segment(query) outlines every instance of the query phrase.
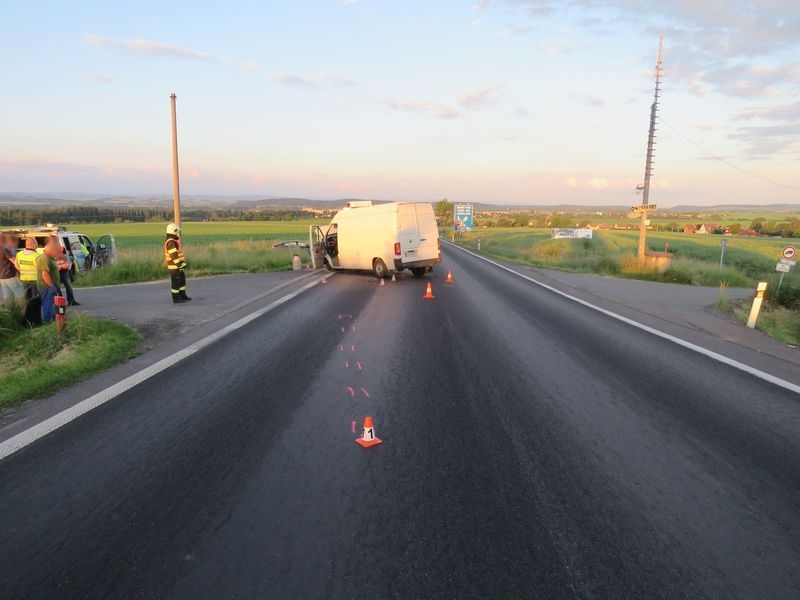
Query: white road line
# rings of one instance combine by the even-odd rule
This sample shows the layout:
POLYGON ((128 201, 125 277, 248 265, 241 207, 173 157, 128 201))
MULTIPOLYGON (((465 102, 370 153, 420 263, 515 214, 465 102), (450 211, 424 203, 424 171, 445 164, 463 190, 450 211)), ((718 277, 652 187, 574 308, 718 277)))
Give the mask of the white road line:
MULTIPOLYGON (((301 294, 319 283, 322 279, 317 279, 280 298, 172 355, 151 365, 86 399, 58 413, 1 443, 0 444, 0 460, 8 456, 134 387, 161 372, 173 366, 188 357, 301 294)), ((326 277, 331 278, 335 273, 327 273, 326 277)))
POLYGON ((787 390, 800 394, 800 386, 700 346, 646 325, 608 310, 566 293, 554 287, 518 272, 511 268, 466 249, 442 240, 446 244, 513 274, 562 297, 591 309, 653 335, 732 367, 787 390))

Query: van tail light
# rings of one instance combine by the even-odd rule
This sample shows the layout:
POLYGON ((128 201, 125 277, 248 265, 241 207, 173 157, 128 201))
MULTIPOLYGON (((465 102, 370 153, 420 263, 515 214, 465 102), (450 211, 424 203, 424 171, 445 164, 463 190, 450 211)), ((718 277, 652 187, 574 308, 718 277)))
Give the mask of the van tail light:
POLYGON ((400 256, 401 254, 401 246, 399 242, 395 242, 394 245, 394 253, 396 256, 400 256))

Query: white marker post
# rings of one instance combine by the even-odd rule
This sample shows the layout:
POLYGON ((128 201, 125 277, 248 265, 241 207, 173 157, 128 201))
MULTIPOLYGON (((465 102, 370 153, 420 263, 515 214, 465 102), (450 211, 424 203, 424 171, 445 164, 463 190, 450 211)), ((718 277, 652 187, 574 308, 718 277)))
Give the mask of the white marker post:
POLYGON ((754 328, 758 318, 767 286, 767 282, 759 282, 757 285, 756 295, 754 299, 747 323, 747 328, 754 328))

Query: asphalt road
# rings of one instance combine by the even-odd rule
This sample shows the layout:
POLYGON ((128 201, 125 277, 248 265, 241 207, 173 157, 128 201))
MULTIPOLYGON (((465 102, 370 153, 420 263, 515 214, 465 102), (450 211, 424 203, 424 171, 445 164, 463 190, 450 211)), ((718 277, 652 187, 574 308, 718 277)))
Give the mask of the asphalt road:
POLYGON ((432 277, 436 299, 423 301, 424 283, 407 277, 381 288, 363 274, 337 276, 58 431, 0 462, 0 598, 799 598, 800 587, 800 397, 572 303, 469 256, 446 249, 445 262, 432 277), (365 449, 353 442, 364 415, 373 416, 382 445, 365 449), (443 285, 445 269, 453 268, 455 284, 443 285))

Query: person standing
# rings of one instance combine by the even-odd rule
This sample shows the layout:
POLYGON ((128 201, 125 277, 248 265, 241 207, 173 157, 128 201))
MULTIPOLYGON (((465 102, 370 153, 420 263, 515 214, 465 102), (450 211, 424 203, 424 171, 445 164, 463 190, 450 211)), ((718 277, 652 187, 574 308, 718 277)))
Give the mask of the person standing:
POLYGON ((185 271, 187 265, 181 242, 181 228, 174 223, 170 223, 166 229, 166 238, 164 248, 164 254, 167 267, 170 273, 171 281, 171 292, 173 303, 183 303, 191 300, 186 293, 186 284, 185 271))
POLYGON ((21 301, 24 297, 24 292, 19 279, 19 274, 18 265, 15 257, 14 238, 9 235, 0 237, 0 302, 14 300, 21 301))
POLYGON ((44 253, 37 257, 36 261, 37 275, 37 279, 36 284, 41 301, 42 321, 48 323, 54 320, 55 316, 55 310, 54 299, 56 295, 61 295, 58 284, 60 276, 57 263, 57 259, 60 254, 60 247, 56 237, 52 236, 47 239, 44 253))
POLYGON ((75 300, 71 272, 72 263, 68 254, 66 248, 62 247, 57 262, 59 272, 60 282, 64 287, 67 299, 68 305, 73 306, 78 306, 81 304, 75 300))
POLYGON ((16 258, 17 262, 26 305, 25 310, 25 321, 28 326, 32 326, 40 324, 42 319, 41 310, 41 300, 38 293, 37 280, 37 266, 36 261, 40 255, 38 251, 38 243, 35 237, 28 237, 25 241, 25 248, 17 253, 16 258))

